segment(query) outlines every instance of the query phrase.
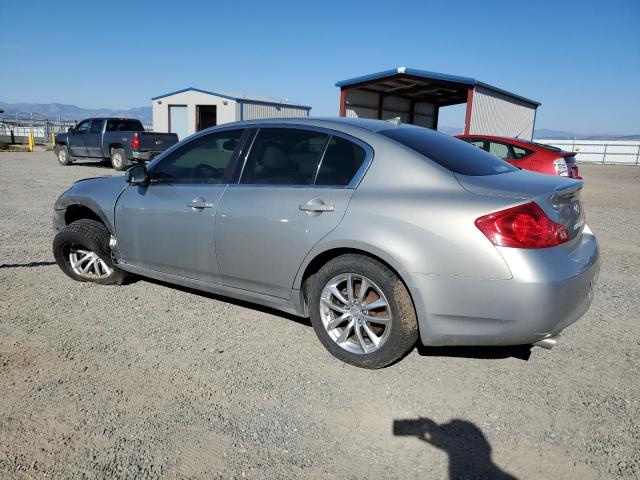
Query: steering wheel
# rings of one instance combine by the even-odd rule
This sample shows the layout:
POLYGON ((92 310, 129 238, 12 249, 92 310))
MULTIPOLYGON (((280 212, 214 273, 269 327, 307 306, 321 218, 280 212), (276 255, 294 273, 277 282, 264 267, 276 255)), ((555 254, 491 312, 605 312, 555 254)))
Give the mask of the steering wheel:
POLYGON ((222 177, 222 173, 221 169, 218 169, 207 164, 199 164, 193 168, 193 177, 197 179, 218 179, 222 177))

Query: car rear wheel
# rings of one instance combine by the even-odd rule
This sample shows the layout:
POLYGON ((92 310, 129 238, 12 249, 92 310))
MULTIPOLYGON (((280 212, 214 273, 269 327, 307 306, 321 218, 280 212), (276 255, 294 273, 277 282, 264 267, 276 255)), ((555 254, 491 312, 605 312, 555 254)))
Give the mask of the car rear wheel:
POLYGON ((121 285, 127 276, 126 272, 120 270, 113 264, 109 246, 110 235, 106 227, 98 221, 87 219, 81 219, 68 225, 55 236, 53 244, 53 252, 57 263, 64 273, 74 280, 109 285, 121 285))
POLYGON ((309 306, 312 325, 321 342, 338 359, 360 367, 373 369, 387 366, 402 357, 414 346, 418 336, 417 319, 411 298, 405 286, 395 273, 382 263, 363 255, 349 254, 335 258, 323 266, 317 274, 312 277, 309 293, 309 306))
POLYGON ((57 149, 57 156, 58 160, 61 165, 66 166, 70 165, 72 163, 72 159, 69 153, 67 146, 63 145, 64 146, 59 146, 57 149))
POLYGON ((115 170, 120 171, 126 170, 129 164, 129 163, 124 150, 119 148, 114 148, 111 152, 111 160, 112 166, 115 170))

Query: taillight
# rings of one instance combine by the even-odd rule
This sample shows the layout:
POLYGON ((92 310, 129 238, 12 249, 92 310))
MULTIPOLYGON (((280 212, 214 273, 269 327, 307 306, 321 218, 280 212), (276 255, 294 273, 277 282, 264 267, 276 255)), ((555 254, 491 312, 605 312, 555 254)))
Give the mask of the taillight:
POLYGON ((545 248, 559 245, 569 240, 568 230, 564 225, 557 223, 550 219, 535 202, 529 203, 492 213, 479 218, 474 222, 478 229, 496 246, 519 248, 545 248))
POLYGON ((131 148, 134 149, 134 150, 139 148, 140 146, 140 139, 138 135, 136 134, 135 134, 131 137, 130 144, 131 148))
POLYGON ((554 167, 557 175, 562 176, 569 176, 569 172, 568 169, 567 164, 564 158, 554 159, 554 167))

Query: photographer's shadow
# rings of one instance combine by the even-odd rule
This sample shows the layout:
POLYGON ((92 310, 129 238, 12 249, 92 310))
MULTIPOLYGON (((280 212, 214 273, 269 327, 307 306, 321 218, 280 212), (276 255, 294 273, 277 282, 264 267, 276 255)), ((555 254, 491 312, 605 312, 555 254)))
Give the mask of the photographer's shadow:
POLYGON ((454 419, 447 423, 439 425, 427 417, 407 420, 395 420, 393 426, 393 433, 397 436, 414 436, 421 440, 446 452, 449 458, 449 480, 489 479, 506 480, 518 480, 514 476, 507 473, 494 464, 491 457, 492 448, 481 430, 471 422, 459 419, 454 419))

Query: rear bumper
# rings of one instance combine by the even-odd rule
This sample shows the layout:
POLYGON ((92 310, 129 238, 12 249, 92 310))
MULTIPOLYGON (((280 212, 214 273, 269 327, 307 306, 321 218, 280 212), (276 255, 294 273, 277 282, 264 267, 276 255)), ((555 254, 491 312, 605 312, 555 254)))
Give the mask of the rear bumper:
POLYGON ((599 253, 595 237, 586 226, 582 237, 572 244, 547 249, 531 250, 499 248, 514 277, 509 280, 500 280, 453 276, 410 274, 408 283, 413 295, 419 321, 421 341, 426 345, 508 345, 531 344, 555 335, 579 319, 588 309, 592 300, 593 290, 599 271, 599 253))
POLYGON ((162 152, 159 151, 132 151, 132 157, 137 160, 140 161, 149 161, 151 160, 160 153, 162 152))

